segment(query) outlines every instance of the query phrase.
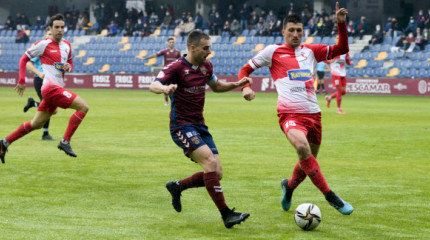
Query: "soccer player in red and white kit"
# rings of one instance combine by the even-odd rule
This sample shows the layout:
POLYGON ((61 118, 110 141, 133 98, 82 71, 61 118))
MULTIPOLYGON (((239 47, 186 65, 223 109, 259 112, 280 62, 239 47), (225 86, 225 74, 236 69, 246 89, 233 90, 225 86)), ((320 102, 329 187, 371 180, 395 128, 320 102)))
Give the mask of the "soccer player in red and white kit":
MULTIPOLYGON (((343 8, 339 9, 340 4, 336 3, 336 14, 340 38, 338 44, 331 46, 316 44, 301 44, 303 33, 303 24, 300 15, 294 14, 288 16, 284 19, 282 33, 286 43, 267 46, 254 57, 239 71, 239 79, 249 76, 255 69, 265 66, 269 67, 272 78, 275 83, 278 94, 278 101, 277 108, 280 126, 289 141, 297 152, 299 160, 294 169, 291 178, 282 180, 281 184, 283 195, 281 202, 282 207, 286 212, 290 209, 293 190, 308 176, 316 187, 323 193, 327 201, 342 214, 348 215, 353 212, 353 207, 336 195, 329 187, 316 160, 321 142, 322 131, 321 118, 321 111, 319 107, 314 89, 314 73, 317 62, 332 59, 349 51, 346 25, 345 21, 347 10, 343 8)), ((242 90, 244 98, 249 101, 256 97, 251 87, 245 86, 242 90)))
MULTIPOLYGON (((337 91, 330 96, 325 96, 326 101, 327 103, 327 107, 331 107, 330 106, 331 99, 336 98, 338 110, 337 111, 338 114, 346 114, 341 108, 341 104, 342 96, 346 94, 346 68, 345 64, 351 65, 353 64, 350 60, 349 54, 347 53, 336 57, 331 60, 325 61, 325 62, 330 64, 332 79, 333 86, 337 91)), ((336 45, 339 40, 339 34, 335 37, 336 45)))
MULTIPOLYGON (((167 49, 163 49, 157 52, 157 53, 144 58, 144 60, 146 60, 155 57, 164 56, 164 66, 166 66, 177 59, 181 57, 181 55, 180 50, 176 49, 175 48, 175 40, 173 37, 169 37, 168 40, 167 45, 168 43, 168 47, 167 49)), ((164 93, 165 104, 167 107, 169 103, 168 96, 169 95, 165 94, 164 93)))
POLYGON ((37 113, 31 121, 26 122, 8 136, 0 141, 0 158, 4 164, 6 151, 10 144, 34 130, 41 128, 48 119, 57 111, 57 107, 75 109, 76 111, 71 117, 63 139, 58 143, 58 148, 63 151, 69 156, 76 157, 70 145, 70 139, 89 110, 88 104, 80 97, 71 91, 64 89, 64 73, 71 71, 73 67, 72 58, 71 47, 70 43, 62 38, 64 34, 65 20, 63 15, 58 14, 51 17, 49 25, 52 32, 52 37, 36 42, 22 57, 19 64, 19 81, 15 89, 21 97, 25 89, 25 78, 26 64, 32 58, 39 56, 45 76, 42 87, 42 93, 43 99, 39 105, 37 113))
POLYGON ((194 30, 188 35, 187 42, 188 53, 162 69, 150 87, 150 91, 158 94, 163 93, 171 95, 170 131, 173 141, 182 148, 185 155, 201 166, 203 170, 181 180, 167 182, 166 187, 172 196, 172 205, 177 212, 181 212, 182 208, 180 197, 182 191, 190 188, 205 187, 221 214, 224 224, 228 229, 240 223, 249 217, 249 213, 236 212, 227 206, 220 183, 223 173, 218 151, 211 134, 209 132, 204 120, 203 113, 206 85, 209 85, 214 92, 225 92, 252 82, 251 78, 244 78, 236 82, 229 82, 219 81, 213 71, 213 66, 207 58, 211 51, 210 37, 205 33, 199 30, 194 30))

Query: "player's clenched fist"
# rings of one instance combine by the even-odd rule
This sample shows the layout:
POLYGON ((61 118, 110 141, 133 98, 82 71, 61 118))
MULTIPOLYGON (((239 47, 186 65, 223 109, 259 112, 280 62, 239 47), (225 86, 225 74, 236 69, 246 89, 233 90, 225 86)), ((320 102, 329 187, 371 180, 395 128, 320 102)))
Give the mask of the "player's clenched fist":
POLYGON ((169 84, 171 85, 167 85, 164 89, 164 93, 168 95, 169 95, 174 92, 177 88, 177 84, 169 84))
POLYGON ((239 87, 243 86, 247 84, 249 84, 249 86, 251 86, 253 82, 252 78, 246 77, 243 78, 237 82, 237 83, 239 87))
POLYGON ((250 101, 254 99, 255 98, 255 94, 253 90, 249 87, 246 87, 242 89, 242 94, 244 98, 248 101, 250 101))

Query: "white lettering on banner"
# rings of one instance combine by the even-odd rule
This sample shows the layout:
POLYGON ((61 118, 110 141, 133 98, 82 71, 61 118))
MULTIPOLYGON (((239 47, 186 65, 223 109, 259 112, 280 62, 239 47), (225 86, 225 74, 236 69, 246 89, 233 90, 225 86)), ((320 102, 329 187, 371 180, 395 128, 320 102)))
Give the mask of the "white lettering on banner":
POLYGON ((133 76, 129 75, 116 75, 115 78, 115 87, 118 88, 132 88, 133 86, 133 76))
POLYGON ((138 88, 149 88, 150 84, 155 80, 155 76, 138 76, 138 88))
POLYGON ((407 86, 402 84, 402 83, 399 82, 399 83, 393 86, 393 88, 398 90, 401 91, 407 89, 407 86))
POLYGON ((11 85, 16 85, 16 79, 14 78, 0 78, 0 84, 11 85))
MULTIPOLYGON (((424 80, 420 80, 418 84, 418 90, 420 94, 425 94, 427 90, 427 82, 424 80)), ((429 85, 429 91, 430 89, 430 83, 429 85)))
POLYGON ((75 77, 74 76, 73 81, 74 84, 83 85, 84 84, 84 80, 82 79, 81 79, 75 77))
POLYGON ((93 75, 93 87, 110 87, 110 76, 108 75, 93 75))
POLYGON ((266 89, 274 89, 274 81, 270 78, 262 78, 261 90, 264 91, 266 91, 266 89), (269 86, 270 83, 270 88, 269 86))
POLYGON ((379 83, 379 79, 356 79, 355 83, 347 83, 346 90, 349 93, 363 93, 367 94, 382 93, 389 94, 391 93, 390 84, 388 83, 379 83))

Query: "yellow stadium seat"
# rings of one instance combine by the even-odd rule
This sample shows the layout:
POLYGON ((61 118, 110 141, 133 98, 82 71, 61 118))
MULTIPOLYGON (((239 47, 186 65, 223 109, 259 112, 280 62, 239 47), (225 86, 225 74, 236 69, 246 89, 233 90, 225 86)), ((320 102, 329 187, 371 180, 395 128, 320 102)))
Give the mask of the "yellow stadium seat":
POLYGON ((314 37, 310 36, 306 38, 305 43, 306 44, 310 44, 314 42, 314 37))
POLYGON ((378 61, 386 59, 388 55, 387 52, 383 51, 385 52, 379 52, 378 56, 373 60, 378 61))
MULTIPOLYGON (((2 54, 2 50, 0 50, 0 56, 2 54)), ((0 45, 0 47, 1 47, 1 46, 0 45)))
POLYGON ((110 70, 110 65, 108 64, 104 64, 102 67, 102 69, 98 70, 98 72, 103 73, 110 70))
POLYGON ((215 51, 211 51, 211 52, 210 56, 209 54, 207 58, 209 59, 213 57, 214 57, 215 53, 215 51))
POLYGON ((82 64, 85 65, 90 65, 94 63, 95 62, 95 58, 93 57, 89 57, 85 63, 82 64))
POLYGON ((28 35, 26 36, 30 36, 31 31, 29 30, 25 30, 25 33, 28 35))
POLYGON ((396 76, 400 73, 400 69, 398 68, 392 68, 386 76, 388 77, 392 77, 396 76))
POLYGON ((117 43, 119 44, 123 44, 128 43, 129 39, 129 37, 125 36, 123 37, 122 37, 121 41, 117 43))
POLYGON ((360 59, 362 60, 359 60, 356 66, 353 67, 355 68, 362 68, 366 66, 367 66, 367 60, 365 59, 360 59))
POLYGON ((256 44, 255 48, 251 51, 254 52, 256 52, 262 50, 264 48, 264 44, 256 44))
POLYGON ((100 34, 99 34, 96 36, 102 37, 106 36, 108 34, 108 30, 107 29, 103 29, 100 34))
POLYGON ((86 50, 79 50, 79 54, 76 56, 74 57, 77 58, 81 58, 85 56, 87 52, 86 50))
POLYGON ((147 50, 142 50, 138 53, 140 54, 134 57, 136 58, 143 59, 143 56, 144 58, 147 54, 147 50))
POLYGON ((125 43, 127 44, 124 44, 123 48, 119 50, 122 51, 126 51, 130 49, 131 49, 131 44, 129 43, 125 43))
POLYGON ((241 36, 237 38, 237 41, 233 43, 233 45, 242 44, 244 41, 245 43, 246 37, 242 36, 241 36))
POLYGON ((156 58, 151 58, 151 60, 150 58, 146 64, 143 65, 147 66, 151 66, 155 64, 156 62, 156 58))

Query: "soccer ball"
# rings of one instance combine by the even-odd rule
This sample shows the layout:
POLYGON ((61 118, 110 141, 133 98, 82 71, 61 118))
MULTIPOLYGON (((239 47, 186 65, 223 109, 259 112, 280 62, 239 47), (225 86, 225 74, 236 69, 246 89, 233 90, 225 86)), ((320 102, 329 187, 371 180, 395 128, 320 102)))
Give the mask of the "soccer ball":
POLYGON ((319 208, 315 205, 311 203, 303 203, 296 208, 294 216, 296 224, 302 229, 307 231, 315 229, 319 224, 321 221, 321 212, 319 208))

